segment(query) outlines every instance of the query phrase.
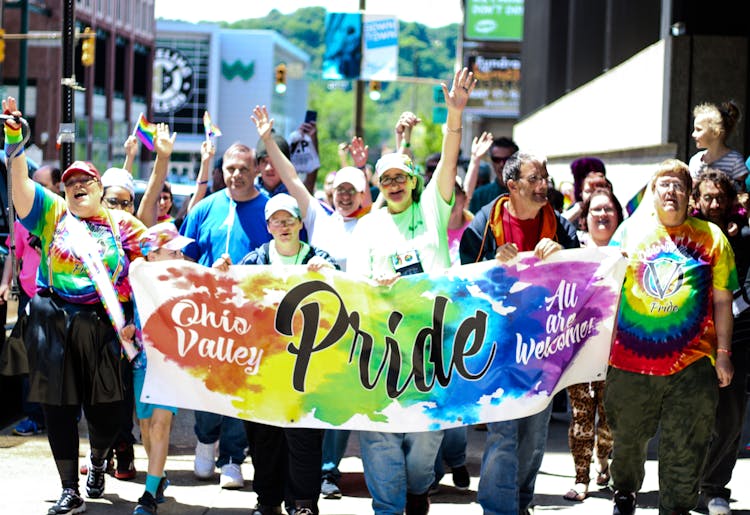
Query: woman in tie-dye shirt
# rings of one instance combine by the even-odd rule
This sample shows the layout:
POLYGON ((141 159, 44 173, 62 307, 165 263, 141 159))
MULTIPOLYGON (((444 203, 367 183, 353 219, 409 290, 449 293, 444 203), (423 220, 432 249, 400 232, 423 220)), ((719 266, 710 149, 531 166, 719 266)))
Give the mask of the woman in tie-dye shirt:
MULTIPOLYGON (((77 419, 82 407, 87 421, 91 449, 86 486, 87 495, 94 499, 103 495, 107 452, 117 434, 125 391, 132 386, 132 375, 121 355, 120 344, 109 315, 117 312, 118 300, 127 321, 132 319, 131 290, 128 278, 128 268, 131 260, 141 255, 139 240, 145 229, 142 223, 124 211, 109 210, 102 205, 103 189, 99 172, 91 163, 76 161, 62 173, 66 199, 62 199, 34 183, 29 177, 22 145, 21 125, 11 117, 4 122, 5 148, 10 164, 13 201, 16 211, 24 226, 42 241, 42 258, 39 270, 40 290, 31 302, 28 329, 25 340, 28 352, 30 376, 29 400, 41 403, 45 414, 50 445, 62 484, 62 495, 48 513, 80 513, 86 508, 78 489, 78 454, 79 440, 77 419), (112 294, 106 310, 99 296, 108 292, 112 294)), ((20 117, 15 98, 9 97, 2 102, 4 112, 20 117)))
POLYGON ((606 378, 605 409, 614 437, 613 461, 610 467, 615 495, 615 513, 630 514, 635 511, 636 493, 642 485, 648 441, 660 427, 659 464, 659 513, 688 514, 698 501, 698 481, 711 438, 719 388, 730 384, 733 372, 731 361, 732 291, 738 287, 732 247, 716 225, 686 215, 692 182, 688 166, 679 160, 669 158, 658 167, 650 186, 653 195, 654 211, 628 218, 619 228, 609 244, 618 247, 630 258, 621 296, 615 337, 610 357, 610 369, 606 378))

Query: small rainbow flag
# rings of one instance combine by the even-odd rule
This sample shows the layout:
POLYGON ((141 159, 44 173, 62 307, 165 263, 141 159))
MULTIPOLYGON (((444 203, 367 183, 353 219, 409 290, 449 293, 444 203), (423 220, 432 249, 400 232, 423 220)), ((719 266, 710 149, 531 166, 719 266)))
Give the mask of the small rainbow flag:
POLYGON ((628 216, 632 215, 641 202, 646 190, 646 186, 645 186, 637 192, 626 204, 626 209, 628 216))
POLYGON ((141 112, 139 118, 134 129, 134 133, 149 150, 153 150, 154 140, 156 133, 156 124, 150 123, 141 112))
POLYGON ((223 135, 218 126, 214 125, 212 122, 208 111, 204 111, 203 120, 205 134, 207 140, 216 137, 223 135))

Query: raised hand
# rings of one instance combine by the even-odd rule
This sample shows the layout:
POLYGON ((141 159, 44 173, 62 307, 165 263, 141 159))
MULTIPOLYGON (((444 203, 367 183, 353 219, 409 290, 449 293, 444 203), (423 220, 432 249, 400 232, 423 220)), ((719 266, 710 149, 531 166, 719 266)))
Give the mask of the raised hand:
POLYGON ((126 140, 123 145, 125 152, 126 156, 130 157, 132 161, 135 157, 138 149, 138 141, 136 137, 131 134, 126 140))
POLYGON ((479 137, 475 136, 472 141, 471 150, 471 157, 482 158, 488 151, 491 146, 493 141, 493 137, 492 133, 484 132, 479 137))
POLYGON ((207 140, 203 140, 201 144, 201 162, 206 162, 206 161, 210 162, 213 158, 215 154, 216 150, 215 146, 212 142, 207 140))
POLYGON ((168 124, 162 123, 158 123, 156 127, 156 134, 154 140, 154 149, 158 157, 167 157, 171 156, 176 138, 176 132, 170 136, 170 132, 168 124))
POLYGON ((270 136, 273 127, 274 121, 269 115, 266 106, 255 106, 251 118, 255 125, 258 132, 259 137, 264 140, 270 136))
MULTIPOLYGON (((9 95, 6 99, 2 100, 2 105, 3 113, 11 115, 17 118, 21 118, 22 114, 20 110, 18 110, 17 102, 15 98, 9 95)), ((5 124, 10 128, 14 130, 20 129, 20 123, 19 123, 12 119, 6 119, 5 124)))
POLYGON ((454 79, 450 91, 445 83, 441 83, 441 87, 443 91, 447 108, 455 110, 463 110, 468 102, 470 95, 474 88, 477 82, 472 72, 469 71, 467 67, 455 73, 454 79))
POLYGON ((354 136, 352 139, 351 143, 348 148, 353 160, 355 167, 362 168, 366 165, 369 154, 369 146, 365 145, 363 138, 354 136))

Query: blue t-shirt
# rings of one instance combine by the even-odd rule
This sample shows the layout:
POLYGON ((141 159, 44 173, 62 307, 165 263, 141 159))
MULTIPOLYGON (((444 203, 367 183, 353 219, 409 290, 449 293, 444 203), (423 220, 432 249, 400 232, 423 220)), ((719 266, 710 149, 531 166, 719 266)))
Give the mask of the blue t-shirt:
POLYGON ((268 197, 262 193, 249 201, 235 202, 230 199, 225 188, 207 197, 200 202, 189 212, 180 229, 180 233, 196 240, 188 245, 182 250, 187 257, 205 266, 210 266, 225 253, 229 254, 233 263, 237 263, 250 251, 271 240, 265 220, 264 211, 268 197), (230 216, 234 208, 235 214, 230 216))

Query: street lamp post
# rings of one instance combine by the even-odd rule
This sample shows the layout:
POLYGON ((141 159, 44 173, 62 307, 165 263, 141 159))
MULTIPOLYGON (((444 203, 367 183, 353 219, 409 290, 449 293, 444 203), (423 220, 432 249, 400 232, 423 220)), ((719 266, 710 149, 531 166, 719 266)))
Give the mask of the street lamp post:
POLYGON ((63 0, 62 50, 62 89, 61 122, 58 136, 60 143, 60 166, 63 170, 70 166, 74 160, 75 127, 73 122, 74 106, 74 47, 75 43, 74 34, 74 0, 63 0))

